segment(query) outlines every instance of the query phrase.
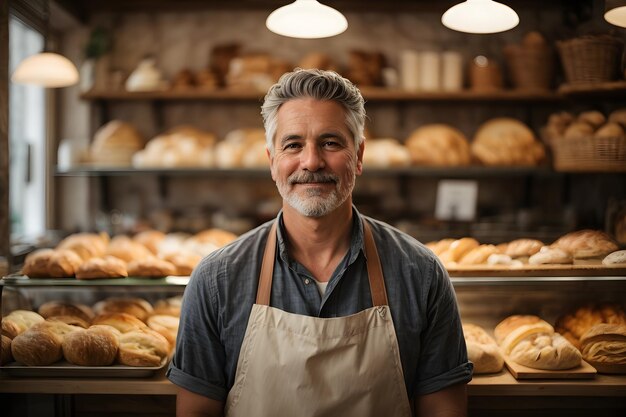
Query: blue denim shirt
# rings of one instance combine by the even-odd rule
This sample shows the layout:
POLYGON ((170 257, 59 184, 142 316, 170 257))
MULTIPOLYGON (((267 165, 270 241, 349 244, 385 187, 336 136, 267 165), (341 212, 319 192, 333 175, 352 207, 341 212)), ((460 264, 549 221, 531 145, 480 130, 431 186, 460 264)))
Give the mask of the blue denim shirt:
MULTIPOLYGON (((413 238, 386 224, 360 215, 354 207, 351 247, 330 278, 324 297, 320 296, 313 277, 307 269, 289 257, 281 212, 278 217, 277 243, 270 306, 292 313, 324 318, 347 316, 372 307, 366 264, 362 224, 363 217, 370 222, 382 266, 389 303, 398 342, 408 396, 432 393, 451 385, 471 381, 472 365, 468 360, 455 295, 447 273, 432 252, 413 238)), ((166 375, 173 383, 193 392, 223 402, 233 385, 240 351, 252 306, 255 302, 259 275, 266 240, 273 220, 243 235, 237 240, 206 257, 194 271, 184 294, 175 354, 166 375)))

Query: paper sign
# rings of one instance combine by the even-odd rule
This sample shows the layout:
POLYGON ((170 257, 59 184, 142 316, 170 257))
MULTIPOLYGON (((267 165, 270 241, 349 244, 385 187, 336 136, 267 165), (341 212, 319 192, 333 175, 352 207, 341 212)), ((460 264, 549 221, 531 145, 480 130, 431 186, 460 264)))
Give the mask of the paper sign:
POLYGON ((451 220, 470 221, 475 219, 478 190, 478 185, 477 181, 465 180, 441 180, 438 184, 435 212, 435 218, 442 220, 451 220))

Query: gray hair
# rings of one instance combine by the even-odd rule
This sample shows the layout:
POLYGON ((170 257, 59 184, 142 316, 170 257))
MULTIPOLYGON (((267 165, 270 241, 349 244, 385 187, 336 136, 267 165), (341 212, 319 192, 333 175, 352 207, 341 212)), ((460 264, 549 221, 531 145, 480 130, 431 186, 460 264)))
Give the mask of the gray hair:
POLYGON ((315 69, 303 69, 297 68, 292 72, 288 72, 282 75, 276 84, 271 87, 265 97, 261 110, 264 123, 267 147, 273 156, 274 150, 273 142, 277 127, 277 114, 281 105, 290 100, 304 98, 311 98, 319 100, 333 100, 342 105, 346 111, 346 124, 354 139, 355 147, 358 148, 364 140, 364 129, 366 113, 364 107, 364 100, 358 88, 349 80, 332 71, 326 71, 315 69))

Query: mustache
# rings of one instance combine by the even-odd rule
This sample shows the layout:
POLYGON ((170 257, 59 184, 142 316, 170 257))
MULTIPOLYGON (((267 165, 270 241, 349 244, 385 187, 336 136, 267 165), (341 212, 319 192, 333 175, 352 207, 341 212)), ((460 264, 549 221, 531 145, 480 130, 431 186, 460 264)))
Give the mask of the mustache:
POLYGON ((338 176, 331 174, 327 173, 315 172, 304 171, 300 172, 296 172, 288 177, 288 184, 313 183, 337 183, 339 179, 338 176))

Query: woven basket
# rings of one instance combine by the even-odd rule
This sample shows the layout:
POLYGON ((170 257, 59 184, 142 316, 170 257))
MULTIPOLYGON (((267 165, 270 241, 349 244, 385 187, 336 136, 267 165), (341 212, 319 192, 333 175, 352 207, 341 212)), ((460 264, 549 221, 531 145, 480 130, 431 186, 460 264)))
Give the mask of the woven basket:
POLYGON ((526 46, 510 45, 504 48, 504 53, 509 71, 512 84, 516 89, 535 90, 548 90, 551 88, 554 76, 555 62, 554 52, 548 46, 526 46))
POLYGON ((583 84, 604 82, 618 79, 621 71, 622 56, 624 47, 623 43, 620 39, 607 35, 602 35, 598 36, 588 36, 557 42, 557 46, 559 51, 567 82, 574 84, 583 84))
POLYGON ((599 138, 585 137, 587 138, 569 139, 560 138, 551 140, 551 145, 553 156, 554 169, 557 171, 563 171, 570 172, 574 171, 595 172, 626 172, 626 138, 622 137, 610 138, 599 138))

